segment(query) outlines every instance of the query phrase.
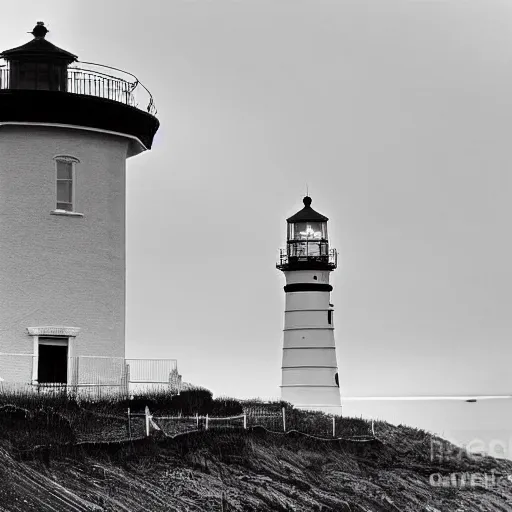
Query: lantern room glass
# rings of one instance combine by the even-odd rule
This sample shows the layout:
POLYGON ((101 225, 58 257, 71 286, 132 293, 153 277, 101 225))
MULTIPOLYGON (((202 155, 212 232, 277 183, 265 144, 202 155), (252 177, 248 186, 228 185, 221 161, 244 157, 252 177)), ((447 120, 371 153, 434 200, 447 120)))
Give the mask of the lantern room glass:
POLYGON ((314 257, 328 257, 327 223, 317 221, 311 222, 303 221, 305 222, 288 223, 288 256, 301 258, 314 257))
POLYGON ((305 222, 288 223, 288 241, 303 240, 327 240, 327 222, 319 222, 317 221, 311 222, 303 221, 305 222))

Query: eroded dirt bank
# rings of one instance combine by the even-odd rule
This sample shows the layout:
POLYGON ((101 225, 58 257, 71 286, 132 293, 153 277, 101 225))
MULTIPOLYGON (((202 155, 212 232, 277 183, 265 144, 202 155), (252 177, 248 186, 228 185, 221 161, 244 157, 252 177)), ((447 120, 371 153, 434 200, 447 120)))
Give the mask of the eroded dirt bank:
POLYGON ((442 459, 431 460, 432 437, 414 429, 387 426, 379 441, 363 443, 337 441, 323 442, 298 435, 280 435, 257 431, 213 431, 191 434, 175 439, 156 438, 133 444, 80 447, 57 453, 42 451, 35 455, 15 453, 6 442, 0 450, 0 510, 17 512, 76 511, 225 511, 355 511, 408 511, 413 512, 512 511, 512 483, 506 477, 512 473, 512 462, 487 458, 471 459, 451 448, 442 459), (432 474, 448 476, 463 473, 489 475, 486 485, 462 489, 432 486, 430 480, 432 474))

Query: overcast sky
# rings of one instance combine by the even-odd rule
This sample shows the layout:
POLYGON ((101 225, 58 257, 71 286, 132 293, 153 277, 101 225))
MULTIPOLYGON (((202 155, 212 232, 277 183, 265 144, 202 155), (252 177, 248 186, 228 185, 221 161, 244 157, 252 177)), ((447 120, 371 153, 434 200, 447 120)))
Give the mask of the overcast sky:
MULTIPOLYGON (((91 1, 21 1, 2 7, 2 50, 28 42, 29 32, 40 19, 51 29, 47 39, 86 60, 132 71, 153 92, 161 125, 151 152, 129 159, 127 175, 127 357, 176 358, 184 379, 228 396, 279 396, 285 277, 275 268, 278 248, 285 245, 285 218, 300 209, 307 182, 314 209, 328 216, 331 245, 339 250, 341 264, 332 276, 341 393, 355 395, 510 393, 512 350, 512 237, 511 233, 512 93, 512 3, 507 0, 332 0, 238 0, 91 1)), ((420 404, 409 420, 421 423, 427 415, 420 404)), ((397 404, 385 405, 397 414, 397 404)))

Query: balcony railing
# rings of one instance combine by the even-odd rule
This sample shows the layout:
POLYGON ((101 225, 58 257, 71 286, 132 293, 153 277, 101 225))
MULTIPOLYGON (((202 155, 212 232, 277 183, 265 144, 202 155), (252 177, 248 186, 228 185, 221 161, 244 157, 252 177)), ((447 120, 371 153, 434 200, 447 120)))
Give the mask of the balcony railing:
POLYGON ((135 76, 127 72, 110 67, 92 63, 78 62, 67 68, 67 80, 65 86, 49 87, 47 73, 43 78, 35 76, 31 85, 27 86, 27 79, 23 80, 25 85, 11 86, 11 71, 8 62, 0 60, 0 89, 11 89, 64 90, 69 93, 92 96, 111 100, 143 110, 153 115, 157 114, 156 107, 150 92, 135 76))
POLYGON ((314 254, 292 255, 288 254, 288 249, 280 249, 279 257, 276 266, 278 269, 285 270, 293 268, 308 267, 322 267, 333 270, 337 267, 337 253, 336 249, 330 249, 327 254, 323 255, 318 254, 314 254))

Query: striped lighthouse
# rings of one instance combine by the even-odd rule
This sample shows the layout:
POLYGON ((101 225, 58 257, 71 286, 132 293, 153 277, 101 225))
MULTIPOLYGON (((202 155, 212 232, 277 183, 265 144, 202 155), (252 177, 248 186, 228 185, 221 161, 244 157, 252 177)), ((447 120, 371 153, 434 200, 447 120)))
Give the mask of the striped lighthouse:
POLYGON ((340 415, 341 409, 334 329, 334 310, 330 300, 330 294, 332 287, 329 282, 330 274, 337 266, 337 254, 335 249, 330 249, 327 231, 328 218, 322 215, 311 208, 312 199, 307 196, 303 198, 304 208, 291 217, 287 219, 287 247, 281 251, 277 268, 284 273, 286 281, 284 289, 286 295, 283 344, 281 398, 299 408, 322 411, 340 415))

